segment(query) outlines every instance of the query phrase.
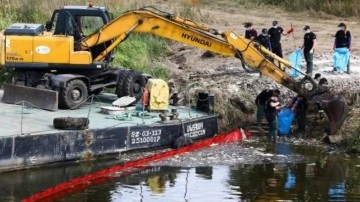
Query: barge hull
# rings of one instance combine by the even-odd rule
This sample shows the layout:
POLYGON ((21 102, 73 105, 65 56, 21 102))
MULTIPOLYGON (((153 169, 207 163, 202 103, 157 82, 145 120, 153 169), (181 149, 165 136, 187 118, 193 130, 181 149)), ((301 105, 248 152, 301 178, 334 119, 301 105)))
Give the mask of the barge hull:
POLYGON ((0 172, 24 169, 57 163, 80 160, 88 160, 110 154, 114 155, 118 155, 122 152, 144 149, 154 149, 171 146, 178 137, 187 136, 194 140, 203 139, 214 136, 217 132, 217 115, 208 115, 203 117, 181 120, 176 120, 163 122, 159 122, 149 125, 135 125, 83 130, 61 131, 35 135, 21 135, 9 136, 3 135, 0 139, 0 172))

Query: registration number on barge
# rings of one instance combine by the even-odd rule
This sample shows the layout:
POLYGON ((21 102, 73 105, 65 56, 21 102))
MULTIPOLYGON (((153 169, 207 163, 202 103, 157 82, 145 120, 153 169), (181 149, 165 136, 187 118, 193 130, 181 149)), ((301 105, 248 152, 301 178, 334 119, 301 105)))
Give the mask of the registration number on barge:
POLYGON ((131 131, 130 136, 130 140, 131 144, 139 144, 152 143, 156 143, 160 141, 161 133, 162 133, 161 129, 157 129, 155 130, 151 130, 135 131, 131 131))

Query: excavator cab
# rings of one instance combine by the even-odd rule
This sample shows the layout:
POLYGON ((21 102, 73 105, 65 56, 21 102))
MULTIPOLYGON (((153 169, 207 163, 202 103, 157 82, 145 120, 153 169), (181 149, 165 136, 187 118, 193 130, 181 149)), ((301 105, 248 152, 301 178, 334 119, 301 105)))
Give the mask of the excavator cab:
MULTIPOLYGON (((101 73, 107 70, 107 66, 113 59, 111 50, 103 60, 96 63, 93 62, 92 58, 96 58, 101 53, 112 43, 112 40, 84 49, 80 49, 80 43, 82 39, 88 36, 108 23, 113 17, 105 7, 93 6, 65 6, 59 9, 54 10, 50 20, 45 23, 45 30, 32 24, 25 24, 24 27, 17 26, 7 28, 5 35, 14 47, 6 47, 8 52, 15 51, 16 46, 18 52, 30 52, 31 47, 35 47, 34 53, 32 57, 26 54, 15 61, 5 60, 5 67, 13 68, 14 72, 14 85, 6 85, 4 89, 5 91, 2 101, 9 103, 17 103, 19 100, 34 103, 41 108, 51 110, 58 110, 58 101, 61 96, 61 92, 57 92, 56 87, 50 86, 55 83, 50 74, 71 74, 75 76, 67 78, 59 76, 61 83, 65 83, 71 79, 82 79, 89 91, 96 91, 90 82, 93 77, 100 76, 106 84, 111 85, 111 81, 105 81, 108 77, 116 77, 112 74, 101 77, 101 73), (32 41, 35 45, 31 45, 25 46, 24 41, 30 41, 25 39, 24 35, 35 37, 32 41), (40 90, 43 96, 38 96, 40 90), (35 65, 27 65, 30 63, 35 63, 35 65), (19 41, 20 46, 14 41, 19 41), (83 76, 85 70, 87 75, 83 76), (38 87, 45 90, 37 89, 38 87), (41 99, 45 97, 49 99, 41 99)), ((80 93, 87 97, 87 93, 80 93)), ((102 86, 97 89, 104 88, 102 86)), ((80 100, 86 99, 85 97, 80 100)))
MULTIPOLYGON (((54 10, 52 15, 51 20, 46 23, 46 28, 48 31, 52 30, 53 24, 55 29, 54 30, 53 35, 69 35, 74 37, 74 47, 76 50, 80 50, 79 46, 82 39, 88 36, 93 33, 97 30, 102 27, 114 18, 112 14, 108 12, 106 8, 90 5, 88 6, 64 6, 63 8, 54 10)), ((106 44, 100 44, 87 50, 91 52, 93 58, 96 58, 105 48, 109 46, 111 42, 107 42, 106 44)), ((110 57, 104 58, 109 60, 112 58, 110 57)))

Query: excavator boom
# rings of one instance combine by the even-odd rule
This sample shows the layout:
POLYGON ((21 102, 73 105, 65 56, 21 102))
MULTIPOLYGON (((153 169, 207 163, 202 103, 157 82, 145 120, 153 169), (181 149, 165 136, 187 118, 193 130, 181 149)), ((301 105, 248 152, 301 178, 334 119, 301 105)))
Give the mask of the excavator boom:
MULTIPOLYGON (((121 43, 130 33, 148 33, 160 36, 196 47, 214 52, 226 56, 235 56, 236 50, 230 44, 223 40, 216 37, 214 34, 219 34, 217 30, 196 25, 194 22, 175 16, 168 14, 160 13, 162 14, 155 13, 154 11, 143 8, 143 9, 127 12, 121 15, 102 27, 96 32, 81 41, 81 48, 84 50, 88 50, 95 46, 102 44, 112 39, 118 40, 117 43, 121 43)), ((96 60, 102 59, 116 46, 110 47, 101 54, 104 57, 100 57, 96 60)))
POLYGON ((301 94, 306 94, 305 89, 300 86, 297 82, 271 61, 274 60, 279 61, 285 67, 292 68, 290 63, 274 54, 256 43, 238 35, 231 31, 219 32, 213 28, 208 28, 200 25, 187 19, 154 9, 150 7, 127 12, 121 15, 102 27, 96 32, 83 39, 81 45, 82 50, 87 50, 113 39, 115 45, 110 46, 99 55, 95 60, 102 60, 114 48, 127 38, 130 33, 149 33, 173 40, 199 48, 217 53, 224 56, 236 57, 240 59, 249 66, 261 72, 275 81, 287 87, 291 90, 301 94))

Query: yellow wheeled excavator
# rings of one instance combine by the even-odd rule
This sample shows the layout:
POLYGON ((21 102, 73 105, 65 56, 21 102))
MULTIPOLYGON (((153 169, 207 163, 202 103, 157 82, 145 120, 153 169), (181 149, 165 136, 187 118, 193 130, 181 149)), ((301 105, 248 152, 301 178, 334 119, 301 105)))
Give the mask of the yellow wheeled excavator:
POLYGON ((226 56, 235 57, 241 61, 243 67, 248 71, 257 70, 284 86, 297 93, 305 96, 310 100, 316 101, 321 108, 326 112, 329 123, 328 133, 334 134, 342 124, 348 112, 348 107, 344 97, 330 93, 329 89, 320 86, 310 77, 304 74, 300 81, 296 81, 285 72, 284 68, 292 68, 291 63, 272 53, 257 43, 238 35, 232 31, 219 32, 215 29, 202 26, 190 20, 161 11, 152 7, 147 7, 126 12, 115 18, 105 7, 89 6, 65 6, 54 11, 50 21, 44 26, 40 24, 15 23, 0 34, 0 62, 6 68, 12 69, 14 73, 14 84, 5 86, 4 91, 3 101, 13 103, 23 100, 34 102, 41 107, 50 110, 56 110, 58 106, 65 108, 72 108, 86 100, 89 94, 99 93, 104 87, 114 87, 119 97, 128 95, 140 98, 142 94, 142 89, 145 85, 146 79, 139 73, 127 71, 117 68, 113 68, 109 65, 113 58, 112 51, 132 33, 144 33, 153 34, 226 56))

